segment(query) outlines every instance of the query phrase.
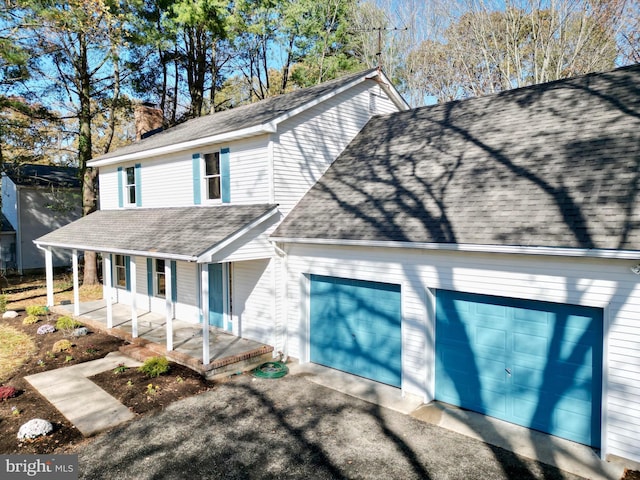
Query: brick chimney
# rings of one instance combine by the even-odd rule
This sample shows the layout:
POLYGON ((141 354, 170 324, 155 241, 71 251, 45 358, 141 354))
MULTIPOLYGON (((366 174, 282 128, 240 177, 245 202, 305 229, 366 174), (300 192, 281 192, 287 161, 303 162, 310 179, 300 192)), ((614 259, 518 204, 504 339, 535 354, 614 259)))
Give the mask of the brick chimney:
POLYGON ((136 131, 136 141, 146 138, 163 130, 163 113, 161 109, 157 108, 151 103, 145 102, 136 106, 134 112, 134 119, 136 131))

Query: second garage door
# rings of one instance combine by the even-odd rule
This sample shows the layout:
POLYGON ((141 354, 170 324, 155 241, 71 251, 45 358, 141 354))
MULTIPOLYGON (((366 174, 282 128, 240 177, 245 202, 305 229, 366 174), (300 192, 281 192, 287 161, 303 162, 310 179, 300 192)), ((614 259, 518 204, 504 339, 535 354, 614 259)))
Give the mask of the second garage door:
POLYGON ((600 446, 600 432, 602 349, 602 309, 543 302, 537 302, 440 290, 436 294, 436 399, 591 446, 600 446))
POLYGON ((323 276, 311 275, 310 282, 310 361, 398 387, 401 385, 401 326, 400 285, 323 276))

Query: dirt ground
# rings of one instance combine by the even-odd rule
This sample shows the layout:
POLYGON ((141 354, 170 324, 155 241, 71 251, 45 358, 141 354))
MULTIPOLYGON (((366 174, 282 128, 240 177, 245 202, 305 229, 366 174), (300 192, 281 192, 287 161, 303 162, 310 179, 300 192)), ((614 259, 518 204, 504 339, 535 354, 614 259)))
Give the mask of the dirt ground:
MULTIPOLYGON (((37 328, 45 323, 55 324, 58 315, 52 315, 33 325, 22 325, 25 312, 20 312, 20 316, 14 319, 0 319, 0 324, 10 326, 31 336, 38 349, 4 384, 16 388, 19 394, 15 397, 0 402, 0 454, 37 454, 64 453, 84 440, 79 431, 71 424, 25 380, 25 376, 100 358, 124 344, 121 340, 101 332, 92 332, 85 336, 71 339, 74 345, 68 352, 52 353, 52 347, 55 342, 64 338, 61 331, 44 335, 36 335, 37 328), (50 434, 32 441, 20 442, 17 438, 17 433, 21 425, 34 418, 40 418, 50 421, 54 426, 54 431, 50 434)), ((125 373, 114 374, 112 370, 93 377, 93 381, 136 413, 141 415, 161 409, 177 400, 209 389, 213 386, 196 373, 172 362, 169 374, 150 379, 136 369, 128 369, 125 373)))

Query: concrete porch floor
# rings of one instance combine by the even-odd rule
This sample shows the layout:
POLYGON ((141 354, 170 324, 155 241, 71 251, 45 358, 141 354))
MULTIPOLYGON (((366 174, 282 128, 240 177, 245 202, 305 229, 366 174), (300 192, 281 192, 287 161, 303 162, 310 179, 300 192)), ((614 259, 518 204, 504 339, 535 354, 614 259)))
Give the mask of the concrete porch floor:
MULTIPOLYGON (((131 306, 121 304, 113 304, 113 329, 107 329, 106 302, 102 300, 80 303, 80 315, 76 318, 91 329, 100 330, 130 342, 133 346, 128 351, 133 354, 136 347, 141 347, 151 351, 158 355, 164 355, 169 359, 193 369, 210 378, 242 372, 271 359, 273 347, 238 337, 210 326, 209 345, 210 358, 207 366, 202 363, 203 350, 201 325, 173 319, 173 336, 174 350, 166 351, 166 316, 157 313, 138 310, 138 338, 132 338, 131 306)), ((55 306, 59 314, 73 315, 73 304, 55 306)), ((122 350, 127 353, 126 347, 122 350)))

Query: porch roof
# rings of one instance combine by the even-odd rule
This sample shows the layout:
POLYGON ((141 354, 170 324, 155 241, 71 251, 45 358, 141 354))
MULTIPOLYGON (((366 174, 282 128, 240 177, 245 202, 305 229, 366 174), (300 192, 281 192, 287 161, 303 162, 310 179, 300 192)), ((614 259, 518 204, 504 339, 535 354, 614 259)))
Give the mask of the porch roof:
POLYGON ((269 218, 277 212, 277 205, 267 204, 258 205, 228 205, 147 209, 100 210, 34 240, 35 244, 41 247, 51 247, 113 253, 199 262, 205 261, 205 256, 218 249, 223 248, 269 218))

